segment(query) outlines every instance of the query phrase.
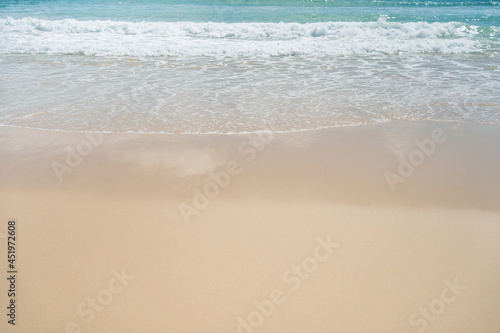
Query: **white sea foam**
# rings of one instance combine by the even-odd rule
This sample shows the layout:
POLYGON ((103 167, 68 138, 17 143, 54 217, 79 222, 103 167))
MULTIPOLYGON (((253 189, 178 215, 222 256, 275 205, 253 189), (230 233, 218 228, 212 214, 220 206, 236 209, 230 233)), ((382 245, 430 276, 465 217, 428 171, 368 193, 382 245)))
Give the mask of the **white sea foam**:
POLYGON ((406 55, 334 58, 305 58, 216 59, 205 57, 191 59, 181 58, 157 59, 37 55, 18 55, 4 56, 0 81, 0 125, 70 131, 125 132, 143 133, 246 133, 278 128, 283 131, 301 131, 329 127, 379 123, 396 119, 484 123, 500 124, 500 105, 498 101, 498 78, 500 66, 497 58, 470 56, 418 55, 406 55))
POLYGON ((50 20, 27 17, 20 19, 0 19, 0 53, 49 54, 72 54, 122 56, 260 56, 326 56, 376 54, 423 53, 454 54, 481 51, 482 44, 477 38, 477 28, 454 22, 446 23, 437 23, 415 22, 405 23, 389 22, 384 19, 372 22, 279 23, 149 22, 87 21, 80 21, 72 19, 50 20))
POLYGON ((493 55, 497 49, 499 30, 494 27, 479 27, 458 23, 396 23, 381 19, 375 22, 271 23, 122 22, 112 21, 45 20, 27 17, 22 19, 0 19, 0 48, 2 73, 0 79, 0 125, 54 130, 151 133, 245 133, 266 130, 270 124, 284 131, 303 131, 329 127, 378 123, 398 119, 489 123, 500 124, 498 97, 499 60, 493 55))

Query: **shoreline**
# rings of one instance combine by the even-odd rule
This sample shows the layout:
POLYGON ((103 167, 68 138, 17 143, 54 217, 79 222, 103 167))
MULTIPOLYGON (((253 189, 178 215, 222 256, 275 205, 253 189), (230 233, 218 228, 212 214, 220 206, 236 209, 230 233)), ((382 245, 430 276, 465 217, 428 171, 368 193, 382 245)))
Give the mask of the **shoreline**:
POLYGON ((272 131, 273 133, 284 134, 291 134, 305 132, 317 132, 333 130, 340 128, 353 127, 365 127, 381 125, 393 123, 407 122, 410 123, 434 123, 453 124, 477 126, 499 126, 500 124, 492 123, 468 123, 461 121, 454 120, 450 121, 442 120, 432 120, 428 119, 424 120, 398 119, 388 119, 386 120, 362 123, 348 123, 315 128, 287 130, 273 130, 274 125, 271 122, 269 128, 261 130, 236 132, 218 133, 219 132, 196 133, 185 133, 181 132, 177 133, 173 132, 134 132, 130 131, 126 132, 96 131, 74 131, 55 129, 33 128, 14 125, 0 124, 0 128, 10 129, 24 131, 38 131, 55 133, 76 134, 90 133, 95 134, 124 135, 129 135, 180 136, 232 136, 249 135, 272 131))
POLYGON ((66 190, 93 189, 92 182, 101 179, 100 190, 121 188, 126 195, 129 191, 150 192, 153 196, 162 193, 168 197, 185 197, 191 195, 194 187, 203 186, 210 174, 223 171, 229 161, 235 161, 246 171, 234 178, 239 190, 231 186, 222 195, 261 199, 302 201, 306 200, 337 201, 356 204, 419 205, 469 206, 499 212, 497 203, 500 199, 500 178, 496 171, 500 166, 500 136, 495 125, 487 125, 400 121, 366 126, 343 127, 324 130, 287 133, 264 132, 248 134, 220 135, 177 135, 85 133, 49 132, 27 129, 0 128, 1 154, 8 160, 17 160, 17 163, 3 164, 0 181, 3 187, 11 185, 66 190), (433 131, 439 129, 440 133, 436 143, 433 139, 433 131), (258 189, 257 185, 266 188, 266 195, 258 189), (287 187, 293 191, 283 191, 287 187))

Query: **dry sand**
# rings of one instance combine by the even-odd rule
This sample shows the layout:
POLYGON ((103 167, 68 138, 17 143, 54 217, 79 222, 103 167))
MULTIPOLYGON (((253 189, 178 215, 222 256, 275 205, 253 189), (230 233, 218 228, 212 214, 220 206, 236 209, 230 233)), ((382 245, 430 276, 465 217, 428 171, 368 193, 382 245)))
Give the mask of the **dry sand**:
POLYGON ((162 135, 62 133, 10 128, 0 128, 0 271, 7 277, 7 222, 13 218, 17 223, 16 327, 7 324, 8 280, 0 281, 1 332, 408 332, 500 332, 500 132, 496 126, 401 121, 385 124, 285 134, 237 135, 162 135))

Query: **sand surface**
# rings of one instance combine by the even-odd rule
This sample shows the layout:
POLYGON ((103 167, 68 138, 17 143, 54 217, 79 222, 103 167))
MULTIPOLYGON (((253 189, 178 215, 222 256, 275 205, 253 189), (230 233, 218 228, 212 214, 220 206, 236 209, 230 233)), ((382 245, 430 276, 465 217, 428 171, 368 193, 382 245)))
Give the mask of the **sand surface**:
POLYGON ((163 135, 64 133, 0 127, 0 271, 7 277, 7 222, 14 219, 17 224, 16 326, 7 324, 8 280, 0 281, 1 332, 409 332, 500 332, 500 132, 496 126, 400 121, 385 124, 293 133, 266 133, 247 135, 163 135))

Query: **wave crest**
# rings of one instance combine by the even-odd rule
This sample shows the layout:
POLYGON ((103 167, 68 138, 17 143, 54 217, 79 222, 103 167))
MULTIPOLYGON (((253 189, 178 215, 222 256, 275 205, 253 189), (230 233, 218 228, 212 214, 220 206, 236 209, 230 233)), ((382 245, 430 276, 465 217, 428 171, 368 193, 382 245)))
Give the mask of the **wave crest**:
POLYGON ((0 43, 0 53, 28 53, 147 56, 269 56, 302 55, 326 56, 380 53, 394 54, 401 53, 459 53, 479 51, 482 43, 475 38, 479 33, 477 27, 455 22, 443 23, 411 22, 407 23, 389 22, 383 18, 375 22, 272 23, 159 22, 87 21, 81 21, 73 19, 49 20, 28 17, 20 19, 0 19, 0 33, 4 37, 0 43))

